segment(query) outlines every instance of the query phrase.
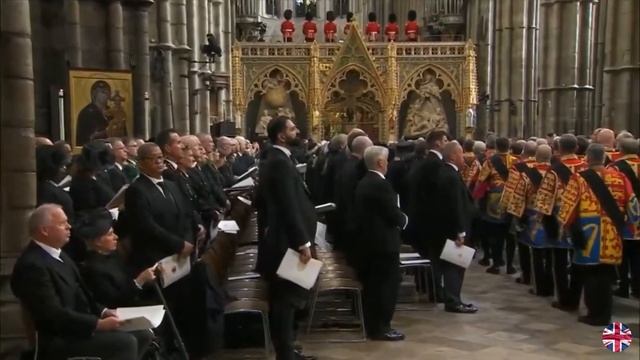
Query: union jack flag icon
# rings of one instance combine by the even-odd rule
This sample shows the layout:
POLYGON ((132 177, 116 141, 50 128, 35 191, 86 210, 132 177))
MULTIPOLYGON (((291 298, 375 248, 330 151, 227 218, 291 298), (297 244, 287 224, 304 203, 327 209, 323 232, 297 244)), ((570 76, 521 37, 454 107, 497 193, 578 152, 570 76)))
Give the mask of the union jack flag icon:
POLYGON ((604 346, 609 350, 613 352, 622 352, 631 345, 632 337, 632 333, 630 329, 624 324, 620 322, 613 322, 604 329, 602 333, 602 341, 604 346))

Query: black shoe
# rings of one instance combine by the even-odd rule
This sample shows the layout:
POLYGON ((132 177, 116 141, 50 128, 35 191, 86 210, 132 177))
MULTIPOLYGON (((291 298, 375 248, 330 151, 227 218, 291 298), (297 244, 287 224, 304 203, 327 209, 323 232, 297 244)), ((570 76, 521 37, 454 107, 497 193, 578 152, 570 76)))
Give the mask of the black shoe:
POLYGON ((620 287, 615 290, 614 289, 613 295, 624 298, 629 298, 629 292, 628 288, 626 289, 620 287))
POLYGON ((401 341, 405 339, 405 335, 402 333, 396 330, 392 329, 386 333, 378 335, 370 336, 371 339, 377 341, 401 341))
POLYGON ((604 319, 599 319, 593 318, 587 315, 585 316, 580 316, 578 317, 578 321, 592 326, 606 326, 610 324, 610 320, 604 319))
POLYGON ((523 277, 520 277, 516 278, 515 282, 519 284, 528 285, 530 285, 530 281, 529 280, 525 280, 523 277))
POLYGON ((494 266, 489 267, 486 271, 487 273, 494 274, 498 274, 500 273, 500 269, 499 267, 494 265, 494 266))
POLYGON ((507 268, 507 272, 505 272, 509 275, 515 274, 518 271, 512 266, 508 266, 507 268))
POLYGON ((295 350, 294 351, 294 359, 297 360, 316 360, 317 358, 311 355, 307 355, 302 353, 301 351, 295 350))
POLYGON ((445 305, 445 310, 446 312, 459 313, 463 313, 468 314, 477 312, 478 310, 475 306, 471 305, 472 306, 466 306, 463 304, 460 304, 456 305, 451 305, 449 306, 445 305))
POLYGON ((557 301, 553 301, 551 304, 551 306, 562 311, 569 312, 573 312, 578 310, 578 306, 570 306, 562 304, 561 303, 557 301))
POLYGON ((489 259, 485 258, 484 258, 480 260, 479 260, 478 264, 482 266, 490 266, 490 264, 491 264, 489 259))

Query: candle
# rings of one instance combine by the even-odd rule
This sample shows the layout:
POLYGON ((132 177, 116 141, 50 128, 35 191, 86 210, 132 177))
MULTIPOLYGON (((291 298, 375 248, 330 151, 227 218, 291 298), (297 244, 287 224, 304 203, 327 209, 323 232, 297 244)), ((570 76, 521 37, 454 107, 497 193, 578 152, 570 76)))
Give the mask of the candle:
POLYGON ((65 131, 64 110, 64 90, 60 89, 58 93, 59 121, 59 139, 63 141, 65 140, 65 131))
POLYGON ((149 108, 149 94, 146 90, 144 93, 144 118, 145 132, 144 130, 145 137, 145 141, 150 138, 151 129, 150 129, 149 108))

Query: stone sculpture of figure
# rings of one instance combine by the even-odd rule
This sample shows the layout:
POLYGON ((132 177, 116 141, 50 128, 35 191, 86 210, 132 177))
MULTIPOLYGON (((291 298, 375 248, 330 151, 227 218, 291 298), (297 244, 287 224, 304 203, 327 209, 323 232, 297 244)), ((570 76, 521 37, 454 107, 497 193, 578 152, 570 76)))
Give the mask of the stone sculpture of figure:
POLYGON ((123 137, 127 136, 126 119, 126 114, 122 106, 122 102, 126 99, 120 95, 118 90, 115 90, 114 94, 111 99, 113 106, 109 108, 106 114, 107 118, 109 119, 109 123, 107 127, 107 137, 123 137))
POLYGON ((440 98, 440 89, 436 83, 434 78, 431 74, 426 73, 424 78, 418 82, 417 90, 418 96, 409 106, 406 117, 407 121, 404 133, 405 136, 415 136, 425 134, 434 129, 442 129, 448 132, 448 126, 440 98))
POLYGON ((272 120, 272 118, 269 114, 269 110, 265 109, 262 116, 261 116, 259 121, 258 124, 255 129, 255 133, 262 136, 267 136, 267 127, 268 123, 272 120))

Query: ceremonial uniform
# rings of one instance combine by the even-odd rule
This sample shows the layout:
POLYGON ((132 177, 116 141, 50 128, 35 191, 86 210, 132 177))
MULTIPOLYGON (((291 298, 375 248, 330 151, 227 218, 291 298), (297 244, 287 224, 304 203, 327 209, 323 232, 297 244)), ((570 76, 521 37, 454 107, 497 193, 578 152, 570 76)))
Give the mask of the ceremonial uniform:
MULTIPOLYGON (((514 164, 509 170, 509 175, 503 193, 501 200, 501 206, 507 209, 510 204, 514 191, 520 180, 523 173, 535 166, 536 162, 535 157, 529 157, 514 164)), ((517 222, 511 218, 507 220, 510 225, 510 229, 507 233, 506 237, 507 263, 508 267, 512 268, 513 260, 515 255, 516 241, 521 230, 517 222)), ((518 241, 518 251, 520 259, 520 267, 523 275, 517 281, 527 284, 530 284, 530 254, 528 246, 518 241)))
POLYGON ((292 42, 293 40, 293 34, 295 30, 295 27, 293 22, 289 20, 286 20, 281 23, 281 32, 283 35, 283 42, 292 42))
POLYGON ((314 42, 317 31, 317 27, 316 24, 312 21, 306 21, 303 25, 303 32, 305 39, 306 42, 314 42))
POLYGON ((387 41, 391 42, 392 41, 396 41, 397 37, 397 35, 399 32, 399 26, 395 23, 388 23, 385 27, 385 36, 387 37, 387 41))
POLYGON ((365 30, 366 30, 367 39, 370 41, 376 41, 378 40, 378 36, 380 33, 380 24, 374 21, 370 21, 367 25, 365 30))
POLYGON ((337 32, 337 25, 332 21, 330 21, 325 23, 324 28, 325 41, 328 42, 335 42, 335 35, 337 32))
POLYGON ((507 212, 514 216, 521 230, 518 235, 521 266, 523 270, 522 280, 525 284, 530 282, 530 261, 532 262, 536 294, 544 296, 553 294, 553 287, 551 251, 543 247, 547 236, 535 207, 536 194, 544 176, 551 168, 550 163, 536 163, 519 174, 519 178, 507 208, 507 212), (532 255, 529 259, 529 247, 532 248, 532 255), (529 270, 529 274, 525 274, 525 269, 529 270))
POLYGON ((418 41, 419 27, 418 22, 414 20, 412 21, 408 21, 405 25, 405 34, 407 38, 407 41, 418 41))
POLYGON ((504 265, 504 261, 502 255, 506 235, 508 229, 506 209, 501 202, 501 198, 509 175, 509 169, 518 159, 507 153, 497 153, 486 160, 480 171, 474 193, 474 197, 480 201, 485 229, 492 246, 493 267, 498 267, 504 265))
POLYGON ((573 260, 574 264, 578 265, 584 282, 585 298, 589 318, 592 324, 607 324, 611 321, 612 299, 611 282, 615 273, 614 265, 619 265, 622 260, 622 235, 626 230, 635 228, 640 222, 640 218, 632 214, 638 210, 638 203, 632 191, 630 183, 623 174, 615 170, 602 168, 598 170, 588 169, 572 175, 571 179, 562 193, 562 200, 558 218, 565 228, 571 228, 573 246, 575 250, 573 260))
POLYGON ((535 210, 542 214, 544 227, 547 237, 545 243, 540 246, 553 249, 553 273, 558 303, 563 307, 574 308, 578 306, 580 294, 580 286, 576 276, 571 276, 571 288, 569 284, 569 273, 567 272, 570 243, 568 237, 563 234, 555 217, 562 203, 561 199, 562 193, 572 174, 585 169, 587 165, 574 154, 562 156, 558 162, 552 166, 551 170, 546 173, 536 195, 535 210))
MULTIPOLYGON (((623 297, 627 297, 629 292, 629 271, 631 274, 631 290, 636 294, 640 294, 640 226, 633 228, 627 228, 625 233, 623 233, 623 258, 619 270, 620 281, 617 293, 623 297)), ((623 173, 630 183, 636 199, 640 199, 640 157, 637 155, 624 155, 609 166, 623 173)), ((637 212, 630 215, 635 217, 640 216, 637 212)))
POLYGON ((478 178, 482 165, 478 160, 473 152, 464 153, 464 159, 465 165, 462 171, 462 175, 465 185, 471 190, 472 190, 478 178))
POLYGON ((606 155, 605 164, 607 166, 616 161, 620 159, 622 155, 619 151, 610 148, 606 148, 605 153, 606 151, 606 155))

